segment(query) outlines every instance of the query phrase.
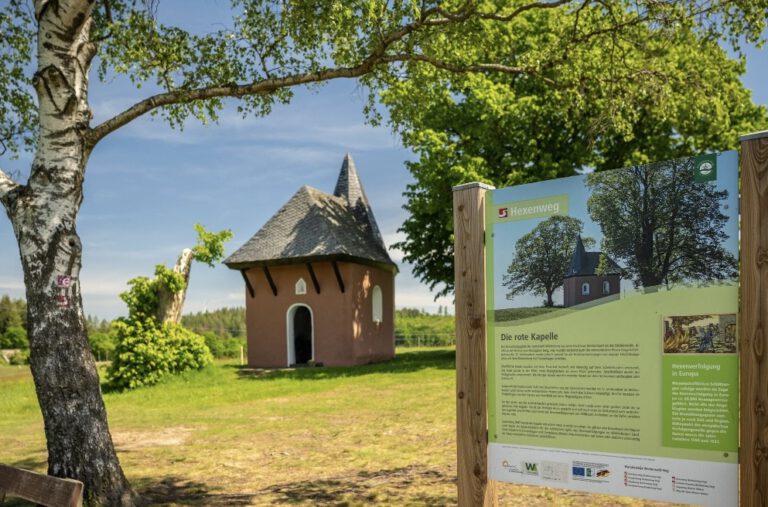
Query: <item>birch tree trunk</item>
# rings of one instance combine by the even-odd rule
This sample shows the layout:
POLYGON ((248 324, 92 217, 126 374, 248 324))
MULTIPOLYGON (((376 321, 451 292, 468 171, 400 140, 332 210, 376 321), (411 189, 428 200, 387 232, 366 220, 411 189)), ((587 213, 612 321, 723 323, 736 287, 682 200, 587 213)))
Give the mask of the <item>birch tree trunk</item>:
POLYGON ((180 290, 176 292, 172 292, 161 286, 158 298, 158 307, 156 317, 159 323, 170 322, 178 324, 181 320, 182 312, 188 287, 192 262, 194 259, 194 254, 192 250, 187 248, 183 250, 178 259, 173 271, 182 275, 184 282, 184 287, 180 290))
POLYGON ((44 422, 48 454, 48 473, 53 476, 74 478, 84 482, 87 503, 103 505, 133 505, 134 496, 120 466, 110 435, 96 367, 88 342, 80 290, 81 244, 75 225, 82 198, 82 184, 90 148, 82 137, 91 117, 87 99, 88 74, 95 49, 88 39, 93 2, 36 0, 34 4, 39 25, 38 66, 34 81, 39 107, 39 128, 36 153, 27 185, 11 186, 7 183, 0 193, 18 242, 26 289, 31 368, 44 422))

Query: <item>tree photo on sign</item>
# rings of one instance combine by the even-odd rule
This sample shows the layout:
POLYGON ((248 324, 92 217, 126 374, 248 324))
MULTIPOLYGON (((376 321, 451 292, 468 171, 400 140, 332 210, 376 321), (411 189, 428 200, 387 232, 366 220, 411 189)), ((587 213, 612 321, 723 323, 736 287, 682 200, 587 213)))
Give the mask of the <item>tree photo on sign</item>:
MULTIPOLYGON (((726 146, 734 142, 733 133, 717 124, 741 131, 764 120, 766 112, 753 106, 737 79, 744 66, 725 58, 717 42, 758 41, 765 23, 767 1, 685 0, 507 2, 453 1, 231 0, 232 18, 204 33, 195 33, 182 24, 190 2, 115 0, 6 0, 0 10, 0 154, 13 155, 25 149, 35 154, 28 173, 16 178, 0 168, 0 199, 14 230, 24 277, 32 374, 44 424, 49 475, 83 480, 86 500, 91 504, 134 505, 137 496, 125 477, 111 439, 96 366, 88 344, 80 283, 73 283, 64 300, 58 299, 57 275, 79 279, 84 249, 77 227, 89 159, 102 142, 144 115, 156 115, 171 127, 182 127, 187 120, 215 121, 227 105, 245 116, 267 116, 275 105, 290 103, 295 87, 317 85, 333 79, 357 79, 370 90, 372 121, 379 90, 411 94, 418 107, 391 108, 393 123, 403 132, 415 130, 412 145, 417 152, 445 152, 446 178, 429 166, 418 185, 430 180, 443 191, 463 179, 488 179, 485 169, 501 160, 499 179, 514 182, 564 174, 593 161, 582 140, 598 139, 601 160, 635 158, 634 137, 644 138, 642 154, 726 146), (484 115, 462 115, 463 123, 426 104, 473 94, 481 97, 484 115), (116 78, 126 78, 141 94, 134 104, 113 111, 116 78), (496 138, 517 140, 512 149, 466 148, 456 139, 489 143, 496 138), (93 124, 90 86, 102 87, 105 120, 93 124), (440 128, 463 127, 450 135, 421 128, 423 115, 441 115, 440 128), (497 124, 497 113, 514 112, 497 124), (455 87, 443 86, 460 74, 455 87), (699 119, 712 112, 705 127, 699 119), (678 97, 671 109, 666 97, 678 97)), ((449 222, 443 214, 431 214, 438 206, 444 213, 446 200, 434 201, 431 184, 409 188, 410 208, 423 226, 406 226, 409 235, 420 234, 436 248, 428 253, 407 248, 406 260, 417 260, 417 274, 439 272, 426 278, 440 283, 452 269, 449 222)), ((134 175, 139 182, 147 175, 137 167, 134 175)))
POLYGON ((738 272, 736 253, 728 251, 723 244, 729 237, 724 230, 728 218, 721 210, 728 196, 728 191, 718 189, 713 183, 695 182, 694 159, 688 158, 613 171, 594 173, 587 176, 586 184, 591 192, 588 203, 590 217, 599 224, 604 236, 603 248, 606 252, 623 262, 636 287, 649 288, 683 282, 707 282, 736 279, 738 272))
POLYGON ((516 211, 508 216, 491 219, 493 239, 490 258, 493 266, 494 303, 497 321, 506 322, 561 308, 586 307, 605 303, 633 292, 649 293, 659 290, 733 283, 738 277, 737 223, 732 211, 738 207, 735 168, 737 156, 735 152, 708 155, 714 170, 718 160, 724 166, 714 181, 696 181, 696 157, 597 172, 489 191, 493 210, 500 207, 516 211), (524 210, 547 209, 547 202, 567 201, 567 215, 554 214, 545 218, 525 215, 524 210), (543 304, 535 296, 545 296, 543 304))
MULTIPOLYGON (((515 245, 515 255, 504 276, 503 285, 509 289, 506 298, 512 300, 516 295, 528 293, 545 296, 544 307, 554 307, 553 292, 561 286, 573 254, 577 238, 583 230, 583 223, 578 218, 556 215, 541 222, 529 233, 518 239, 515 245)), ((587 237, 584 244, 591 246, 595 242, 587 237)))

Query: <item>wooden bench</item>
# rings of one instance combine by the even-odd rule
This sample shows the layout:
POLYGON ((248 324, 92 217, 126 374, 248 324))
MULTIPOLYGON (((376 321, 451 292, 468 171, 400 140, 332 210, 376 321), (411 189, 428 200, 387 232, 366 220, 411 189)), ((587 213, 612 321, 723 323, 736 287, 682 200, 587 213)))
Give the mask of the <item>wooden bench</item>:
POLYGON ((48 507, 81 507, 83 500, 83 483, 72 479, 62 479, 0 464, 0 503, 4 503, 5 495, 7 494, 48 507))

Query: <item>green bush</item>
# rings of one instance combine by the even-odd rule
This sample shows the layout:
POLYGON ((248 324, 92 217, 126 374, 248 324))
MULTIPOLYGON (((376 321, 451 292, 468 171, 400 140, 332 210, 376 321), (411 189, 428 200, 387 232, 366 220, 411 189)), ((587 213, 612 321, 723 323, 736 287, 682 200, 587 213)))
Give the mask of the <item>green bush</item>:
POLYGON ((113 323, 116 341, 115 356, 108 371, 108 381, 113 388, 128 389, 155 384, 166 376, 192 369, 201 369, 212 362, 212 357, 203 337, 172 323, 158 324, 152 319, 142 320, 119 319, 113 323))
POLYGON ((206 344, 215 358, 236 358, 240 357, 241 347, 245 347, 245 339, 241 338, 223 338, 215 333, 209 331, 203 333, 206 344))
POLYGON ((116 345, 116 339, 114 335, 106 332, 89 332, 89 341, 94 357, 98 360, 108 360, 114 356, 116 345))
POLYGON ((12 326, 7 329, 4 334, 0 334, 0 349, 28 349, 29 345, 26 332, 24 328, 19 326, 12 326))
POLYGON ((21 350, 10 357, 9 361, 11 365, 29 365, 29 350, 21 350))

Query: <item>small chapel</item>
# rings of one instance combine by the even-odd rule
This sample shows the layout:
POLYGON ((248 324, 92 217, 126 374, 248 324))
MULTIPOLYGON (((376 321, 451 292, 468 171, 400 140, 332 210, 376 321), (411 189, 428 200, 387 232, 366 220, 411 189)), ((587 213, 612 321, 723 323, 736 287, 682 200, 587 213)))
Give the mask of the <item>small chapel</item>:
POLYGON ((570 263, 563 282, 564 307, 569 307, 589 302, 606 297, 618 294, 620 290, 620 282, 623 270, 615 261, 602 252, 588 252, 585 248, 581 236, 578 236, 570 263), (601 257, 604 265, 600 267, 601 257))
POLYGON ((397 267, 389 256, 351 156, 346 154, 332 195, 304 185, 263 226, 258 232, 224 261, 224 265, 241 272, 245 284, 248 360, 249 367, 274 368, 295 367, 304 365, 347 366, 384 361, 394 357, 394 283, 397 267))

